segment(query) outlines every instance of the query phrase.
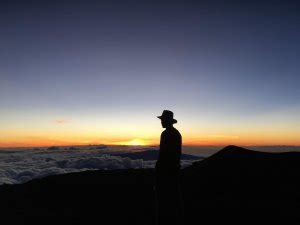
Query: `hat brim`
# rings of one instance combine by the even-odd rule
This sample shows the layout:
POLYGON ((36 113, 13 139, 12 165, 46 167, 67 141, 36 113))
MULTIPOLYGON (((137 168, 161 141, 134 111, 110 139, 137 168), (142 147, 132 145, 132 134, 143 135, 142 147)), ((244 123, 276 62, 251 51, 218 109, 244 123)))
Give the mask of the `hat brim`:
MULTIPOLYGON (((176 119, 172 119, 172 123, 174 124, 178 122, 177 121, 176 119)), ((157 116, 157 118, 161 119, 161 120, 165 118, 161 116, 157 116)))

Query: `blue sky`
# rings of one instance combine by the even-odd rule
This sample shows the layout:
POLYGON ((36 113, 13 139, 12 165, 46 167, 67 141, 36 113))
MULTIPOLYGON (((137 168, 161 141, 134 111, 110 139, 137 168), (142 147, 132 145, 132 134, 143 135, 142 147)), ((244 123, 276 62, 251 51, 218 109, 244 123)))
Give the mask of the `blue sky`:
MULTIPOLYGON (((135 137, 153 140, 159 135, 160 127, 155 118, 164 109, 172 109, 178 117, 180 127, 188 138, 192 137, 194 143, 202 144, 211 143, 204 140, 207 135, 217 136, 242 137, 236 142, 243 144, 300 144, 297 138, 300 132, 294 125, 299 125, 297 118, 300 112, 299 69, 300 39, 299 6, 295 1, 243 1, 243 3, 235 1, 202 1, 198 3, 190 1, 174 1, 170 2, 156 1, 72 1, 47 1, 42 3, 37 1, 10 1, 1 3, 0 74, 1 135, 12 133, 7 140, 0 140, 7 143, 14 139, 14 143, 25 144, 27 134, 31 132, 36 136, 40 133, 47 134, 51 121, 66 120, 76 125, 69 129, 62 126, 50 128, 59 132, 71 134, 74 129, 79 130, 89 126, 86 132, 96 129, 109 130, 110 124, 114 127, 113 131, 99 134, 108 137, 112 132, 120 133, 116 139, 122 137, 132 139, 143 130, 142 134, 135 137), (273 130, 270 136, 246 140, 247 133, 259 137, 261 132, 267 132, 273 130), (277 142, 271 141, 281 135, 287 138, 277 142), (137 127, 133 135, 126 127, 137 127), (265 127, 261 127, 264 122, 268 123, 265 127)), ((64 136, 58 135, 55 140, 63 140, 64 136)), ((232 142, 230 138, 221 141, 232 142)))

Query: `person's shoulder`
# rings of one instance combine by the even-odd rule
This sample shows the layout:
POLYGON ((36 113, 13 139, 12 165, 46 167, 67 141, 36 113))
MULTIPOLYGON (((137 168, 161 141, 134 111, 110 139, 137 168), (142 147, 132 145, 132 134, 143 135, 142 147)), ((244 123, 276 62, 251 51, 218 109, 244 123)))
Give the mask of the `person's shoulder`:
POLYGON ((174 128, 173 131, 174 134, 181 137, 181 135, 179 131, 174 127, 172 128, 174 128))

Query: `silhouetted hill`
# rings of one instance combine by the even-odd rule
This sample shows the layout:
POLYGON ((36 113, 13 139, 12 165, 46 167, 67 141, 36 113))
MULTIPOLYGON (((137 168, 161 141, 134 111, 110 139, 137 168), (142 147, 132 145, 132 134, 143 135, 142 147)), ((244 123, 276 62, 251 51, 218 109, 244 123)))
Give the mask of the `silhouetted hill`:
POLYGON ((210 157, 195 163, 184 170, 184 193, 188 203, 191 207, 186 212, 187 218, 191 218, 200 211, 204 214, 213 216, 211 212, 222 215, 222 220, 227 220, 231 222, 243 222, 262 223, 263 220, 269 224, 280 221, 288 225, 290 221, 298 221, 300 218, 297 212, 300 206, 300 152, 274 153, 270 153, 254 151, 234 146, 228 146, 210 157), (200 199, 199 193, 203 193, 200 199))
MULTIPOLYGON (((185 224, 222 224, 231 223, 242 224, 246 223, 259 224, 271 224, 275 223, 288 224, 300 221, 299 211, 300 207, 300 153, 293 152, 289 153, 266 153, 253 151, 233 146, 228 146, 214 155, 191 166, 182 170, 182 186, 185 211, 185 224)), ((89 171, 85 172, 52 176, 18 185, 5 185, 0 187, 0 197, 1 201, 0 212, 11 220, 9 224, 31 224, 36 221, 42 224, 52 224, 56 223, 69 224, 94 224, 96 219, 97 224, 154 224, 154 209, 155 205, 153 188, 154 178, 154 170, 150 169, 145 170, 89 171)))
POLYGON ((189 168, 195 171, 207 172, 211 174, 217 172, 215 173, 226 175, 231 175, 236 174, 244 175, 244 173, 255 175, 260 175, 264 174, 269 175, 277 175, 280 173, 287 175, 298 174, 300 167, 300 152, 271 153, 264 152, 254 151, 239 147, 235 146, 228 146, 215 154, 201 161, 195 163, 189 168))

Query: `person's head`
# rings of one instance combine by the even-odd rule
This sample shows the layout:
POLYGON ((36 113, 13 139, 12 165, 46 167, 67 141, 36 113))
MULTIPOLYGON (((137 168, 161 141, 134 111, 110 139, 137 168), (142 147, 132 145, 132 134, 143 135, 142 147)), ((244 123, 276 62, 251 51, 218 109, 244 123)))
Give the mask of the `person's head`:
POLYGON ((162 127, 165 128, 172 127, 173 125, 173 123, 171 121, 165 120, 162 119, 161 122, 162 127))
POLYGON ((174 117, 174 113, 173 112, 168 110, 164 110, 161 116, 157 116, 160 120, 161 118, 161 124, 163 128, 166 128, 174 126, 172 125, 176 123, 178 123, 176 122, 178 121, 173 118, 174 117))

